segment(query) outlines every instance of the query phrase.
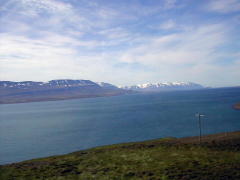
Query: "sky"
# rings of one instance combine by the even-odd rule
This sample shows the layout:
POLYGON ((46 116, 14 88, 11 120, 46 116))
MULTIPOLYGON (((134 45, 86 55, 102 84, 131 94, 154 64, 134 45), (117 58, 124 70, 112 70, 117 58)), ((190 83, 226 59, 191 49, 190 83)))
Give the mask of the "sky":
POLYGON ((185 81, 199 83, 205 86, 218 87, 240 85, 240 0, 157 0, 0 0, 0 80, 21 81, 48 81, 54 79, 87 79, 97 82, 106 82, 118 85, 131 85, 145 83, 185 81))

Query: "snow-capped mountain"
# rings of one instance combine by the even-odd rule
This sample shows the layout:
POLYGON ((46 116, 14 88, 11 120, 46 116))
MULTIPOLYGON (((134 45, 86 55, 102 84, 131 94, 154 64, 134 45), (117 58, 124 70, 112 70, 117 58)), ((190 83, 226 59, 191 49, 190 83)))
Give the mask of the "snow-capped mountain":
POLYGON ((174 90, 190 90, 204 88, 200 85, 195 83, 173 82, 174 83, 149 83, 132 86, 118 87, 114 85, 108 83, 102 82, 95 82, 88 80, 80 80, 62 79, 57 80, 53 80, 46 82, 22 81, 23 82, 0 81, 0 104, 7 103, 12 103, 27 102, 38 101, 61 100, 66 99, 83 98, 90 97, 109 96, 133 93, 137 91, 142 92, 154 92, 174 90))
POLYGON ((26 102, 37 101, 60 100, 64 99, 83 98, 89 97, 110 96, 124 94, 128 92, 127 90, 121 89, 111 84, 102 82, 98 83, 88 80, 79 80, 63 79, 58 80, 53 80, 46 82, 42 82, 24 81, 20 82, 4 81, 0 81, 0 104, 5 103, 11 103, 26 102))
POLYGON ((166 83, 149 83, 141 84, 130 86, 126 86, 120 87, 120 88, 128 90, 138 91, 151 92, 163 91, 174 90, 189 90, 200 89, 204 87, 202 85, 190 82, 168 82, 166 83))
POLYGON ((114 85, 108 83, 102 82, 97 82, 98 85, 104 88, 113 89, 117 89, 118 87, 114 85))
POLYGON ((52 80, 47 82, 43 82, 25 81, 20 82, 4 81, 0 81, 0 88, 17 88, 22 89, 39 88, 47 88, 45 87, 51 88, 49 87, 56 88, 71 87, 75 87, 82 86, 80 87, 87 86, 95 86, 100 87, 98 84, 93 82, 89 80, 77 80, 64 79, 60 80, 52 80))

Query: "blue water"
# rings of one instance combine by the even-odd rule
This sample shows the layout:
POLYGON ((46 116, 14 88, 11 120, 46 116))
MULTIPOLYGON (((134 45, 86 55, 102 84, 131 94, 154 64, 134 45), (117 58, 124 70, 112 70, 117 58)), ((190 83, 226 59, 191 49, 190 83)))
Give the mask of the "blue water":
POLYGON ((228 88, 226 89, 213 89, 196 91, 169 92, 153 94, 139 94, 119 96, 71 100, 58 101, 0 105, 0 164, 15 162, 34 158, 67 153, 96 146, 116 143, 138 141, 171 136, 180 137, 198 135, 198 128, 197 119, 195 113, 200 112, 206 115, 203 119, 203 133, 206 134, 219 132, 240 130, 240 112, 231 108, 233 104, 240 101, 240 88, 228 88))

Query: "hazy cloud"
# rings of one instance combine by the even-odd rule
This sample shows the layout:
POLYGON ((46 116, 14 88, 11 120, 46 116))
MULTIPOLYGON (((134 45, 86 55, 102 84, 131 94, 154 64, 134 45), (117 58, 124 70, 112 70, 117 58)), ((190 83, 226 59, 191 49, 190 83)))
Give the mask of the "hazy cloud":
POLYGON ((1 80, 41 80, 45 81, 58 78, 89 79, 96 81, 104 81, 121 85, 127 85, 148 82, 171 81, 192 81, 211 86, 234 85, 239 84, 239 73, 240 65, 239 44, 237 43, 240 39, 238 27, 238 19, 236 13, 240 8, 238 0, 228 0, 208 1, 206 3, 185 1, 168 0, 152 1, 113 1, 105 2, 101 1, 71 0, 67 1, 57 0, 5 0, 0 3, 0 76, 1 80), (222 17, 221 13, 234 13, 231 15, 222 17))
POLYGON ((220 13, 224 13, 235 12, 240 11, 240 1, 238 0, 211 0, 209 4, 208 5, 208 10, 213 11, 219 12, 220 13))

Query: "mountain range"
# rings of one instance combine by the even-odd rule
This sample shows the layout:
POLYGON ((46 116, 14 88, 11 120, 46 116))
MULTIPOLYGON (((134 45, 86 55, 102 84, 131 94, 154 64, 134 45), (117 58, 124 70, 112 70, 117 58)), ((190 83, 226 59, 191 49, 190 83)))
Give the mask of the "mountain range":
POLYGON ((148 83, 136 85, 130 86, 125 86, 121 87, 122 89, 129 90, 145 92, 156 92, 161 91, 178 90, 189 90, 200 89, 204 87, 202 85, 190 82, 169 82, 167 83, 148 83))
POLYGON ((46 82, 22 81, 23 82, 4 81, 0 81, 0 104, 11 103, 17 103, 39 101, 62 100, 66 99, 85 98, 94 97, 109 96, 113 96, 131 93, 140 92, 154 92, 176 90, 190 90, 204 88, 200 85, 195 83, 185 83, 181 82, 169 83, 150 83, 132 86, 117 87, 117 86, 108 83, 102 82, 95 82, 88 80, 80 80, 62 79, 57 80, 53 80, 46 82))
POLYGON ((92 81, 88 80, 79 80, 61 79, 59 80, 53 80, 46 82, 22 81, 24 82, 0 81, 0 104, 7 103, 16 103, 27 102, 38 101, 61 100, 66 99, 83 98, 94 97, 119 95, 127 93, 128 91, 119 88, 115 86, 108 83, 96 83, 92 81))

